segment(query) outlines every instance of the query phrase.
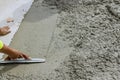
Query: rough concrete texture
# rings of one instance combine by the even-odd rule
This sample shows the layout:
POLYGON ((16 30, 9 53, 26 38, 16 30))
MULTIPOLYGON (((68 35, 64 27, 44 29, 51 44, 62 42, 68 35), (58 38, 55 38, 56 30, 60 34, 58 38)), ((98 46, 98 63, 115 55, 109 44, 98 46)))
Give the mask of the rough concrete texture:
POLYGON ((35 0, 35 1, 31 9, 23 22, 21 27, 15 37, 11 45, 11 46, 21 50, 25 52, 34 57, 39 57, 46 58, 47 62, 43 64, 39 64, 19 65, 10 65, 6 66, 6 65, 1 66, 0 77, 1 80, 119 80, 120 78, 120 39, 119 41, 120 35, 120 1, 118 0, 45 0, 43 1, 39 0, 35 0), (44 22, 44 19, 51 20, 50 24, 41 26, 41 20, 43 20, 42 24, 43 23, 48 23, 44 22), (50 28, 47 27, 51 24, 55 26, 50 28), (55 17, 51 19, 50 16, 51 16, 55 17), (46 34, 46 36, 41 34, 46 34), (34 41, 35 42, 30 42, 30 41, 34 41), (33 49, 33 45, 35 46, 33 49), (20 39, 23 38, 24 36, 24 39, 20 39), (45 29, 43 28, 46 27, 45 29), (46 31, 45 33, 43 32, 46 31), (44 42, 41 41, 46 41, 44 42), (23 46, 22 48, 20 47, 23 46))
POLYGON ((49 75, 49 80, 119 80, 120 78, 120 51, 120 5, 120 1, 118 0, 68 0, 46 0, 49 5, 56 5, 58 10, 59 8, 60 10, 60 20, 57 27, 61 30, 60 34, 59 35, 63 40, 67 42, 70 47, 74 48, 70 55, 68 56, 64 62, 49 75), (51 4, 51 3, 55 3, 56 4, 51 4), (65 6, 65 11, 64 9, 65 6))

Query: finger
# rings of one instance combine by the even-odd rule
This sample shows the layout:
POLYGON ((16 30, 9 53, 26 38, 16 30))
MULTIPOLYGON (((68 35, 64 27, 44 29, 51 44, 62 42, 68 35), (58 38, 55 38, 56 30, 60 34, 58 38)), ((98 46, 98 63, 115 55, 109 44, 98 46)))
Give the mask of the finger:
POLYGON ((7 32, 7 34, 11 32, 9 29, 7 32))
POLYGON ((21 58, 21 56, 18 56, 18 58, 21 58))
POLYGON ((6 35, 10 33, 12 31, 6 31, 6 32, 1 35, 6 35))
POLYGON ((32 59, 28 56, 24 54, 22 54, 23 58, 31 60, 29 59, 32 59))
POLYGON ((11 18, 8 18, 7 21, 7 23, 12 22, 15 20, 11 18))
POLYGON ((8 61, 6 60, 10 60, 12 59, 8 56, 3 60, 8 61))
POLYGON ((6 26, 2 27, 8 30, 11 28, 8 26, 6 26))
POLYGON ((4 29, 7 31, 10 31, 10 27, 6 26, 4 29))
POLYGON ((23 55, 19 55, 18 59, 19 58, 24 58, 23 55))

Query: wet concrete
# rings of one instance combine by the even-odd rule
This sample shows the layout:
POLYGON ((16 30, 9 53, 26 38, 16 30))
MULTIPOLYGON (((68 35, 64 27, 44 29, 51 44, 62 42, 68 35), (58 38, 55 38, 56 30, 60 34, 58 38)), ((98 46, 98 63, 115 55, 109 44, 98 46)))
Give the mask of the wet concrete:
POLYGON ((48 61, 50 60, 48 59, 52 57, 47 56, 48 52, 48 48, 50 47, 51 40, 56 26, 57 16, 58 18, 57 10, 55 9, 50 9, 49 7, 41 5, 42 1, 42 0, 38 3, 36 0, 27 15, 25 15, 25 18, 20 26, 19 30, 18 31, 15 35, 10 46, 11 47, 21 51, 27 54, 31 57, 44 58, 46 59, 46 61, 45 63, 35 64, 23 64, 19 65, 15 64, 7 65, 1 65, 0 68, 0 79, 3 80, 39 80, 46 76, 50 71, 56 67, 56 64, 54 64, 55 66, 53 67, 52 61, 48 61))

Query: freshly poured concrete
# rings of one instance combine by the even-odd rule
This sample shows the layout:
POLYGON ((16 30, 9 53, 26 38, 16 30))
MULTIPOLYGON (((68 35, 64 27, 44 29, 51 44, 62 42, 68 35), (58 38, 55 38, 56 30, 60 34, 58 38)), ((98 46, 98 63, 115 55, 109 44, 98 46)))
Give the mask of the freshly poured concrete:
POLYGON ((45 0, 43 1, 51 6, 47 6, 49 7, 41 6, 40 0, 35 0, 35 2, 33 6, 23 22, 11 45, 10 46, 18 49, 26 53, 32 57, 38 57, 45 58, 47 63, 39 64, 16 65, 1 65, 0 70, 0 80, 120 80, 120 45, 120 0, 45 0), (59 11, 59 16, 57 13, 55 9, 54 10, 55 6, 59 11))

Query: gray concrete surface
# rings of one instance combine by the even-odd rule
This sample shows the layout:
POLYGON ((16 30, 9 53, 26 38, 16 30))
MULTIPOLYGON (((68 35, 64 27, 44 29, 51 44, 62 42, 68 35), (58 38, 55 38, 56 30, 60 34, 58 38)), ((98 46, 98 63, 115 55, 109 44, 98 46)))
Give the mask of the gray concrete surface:
POLYGON ((0 70, 0 79, 3 80, 120 80, 120 44, 120 8, 120 1, 118 0, 43 0, 42 4, 48 4, 43 6, 42 7, 41 2, 40 0, 35 0, 35 2, 31 9, 24 20, 22 24, 11 45, 10 46, 18 49, 28 54, 33 57, 37 57, 46 58, 48 62, 40 64, 18 65, 1 65, 0 70))

